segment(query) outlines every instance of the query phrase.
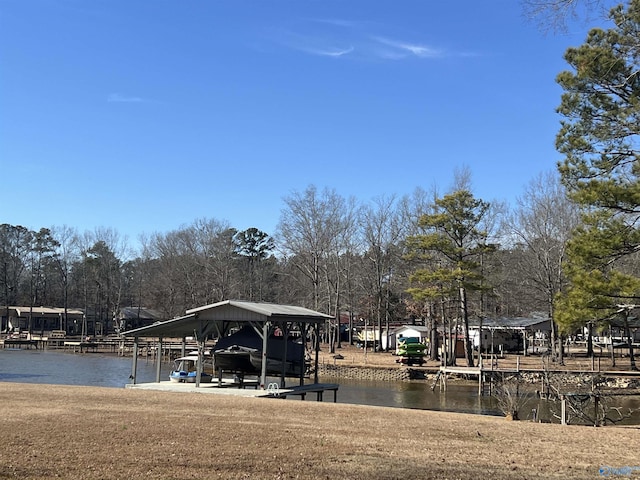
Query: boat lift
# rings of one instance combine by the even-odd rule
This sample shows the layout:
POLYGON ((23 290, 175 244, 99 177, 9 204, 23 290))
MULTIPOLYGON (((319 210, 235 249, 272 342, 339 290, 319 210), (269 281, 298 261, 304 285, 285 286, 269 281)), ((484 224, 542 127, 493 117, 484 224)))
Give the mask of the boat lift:
MULTIPOLYGON (((296 323, 303 334, 303 341, 307 333, 313 333, 315 358, 314 363, 314 383, 318 384, 319 328, 320 324, 334 317, 301 307, 258 302, 238 301, 228 300, 188 310, 185 316, 153 324, 123 333, 125 337, 133 338, 133 359, 131 376, 132 384, 136 383, 137 360, 139 339, 153 337, 158 338, 158 348, 161 352, 163 338, 181 338, 184 346, 187 337, 192 336, 197 340, 199 360, 197 370, 201 372, 204 343, 207 338, 225 335, 232 326, 250 324, 262 338, 262 361, 259 382, 259 389, 267 390, 267 364, 269 341, 271 330, 279 327, 286 339, 292 327, 296 323)), ((156 382, 160 382, 161 370, 160 361, 157 363, 156 382)), ((300 386, 304 385, 304 371, 300 376, 300 386)), ((280 387, 286 388, 283 374, 280 387)), ((196 386, 200 387, 199 374, 196 380, 196 386)), ((285 348, 283 363, 286 359, 286 348, 285 348)))

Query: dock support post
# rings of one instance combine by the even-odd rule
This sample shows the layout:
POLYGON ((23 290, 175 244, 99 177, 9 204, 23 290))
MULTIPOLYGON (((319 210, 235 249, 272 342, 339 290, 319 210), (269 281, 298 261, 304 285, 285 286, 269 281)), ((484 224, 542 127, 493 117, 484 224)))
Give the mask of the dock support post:
POLYGON ((158 347, 157 351, 158 353, 156 356, 157 361, 156 368, 156 383, 160 382, 161 371, 162 355, 162 350, 163 346, 162 337, 160 337, 158 341, 158 347))
POLYGON ((482 355, 480 351, 479 353, 479 360, 478 364, 479 368, 479 394, 480 396, 484 396, 484 390, 486 379, 484 375, 483 368, 483 364, 482 355))
POLYGON ((265 391, 266 387, 267 367, 267 355, 268 341, 270 326, 270 322, 264 322, 262 329, 262 360, 260 380, 260 389, 265 391))
MULTIPOLYGON (((319 335, 319 325, 316 321, 313 328, 313 338, 314 344, 313 348, 315 353, 314 368, 314 383, 318 383, 319 379, 319 373, 318 375, 319 367, 318 363, 319 361, 319 353, 320 349, 319 340, 320 342, 319 335)), ((366 359, 366 340, 365 342, 365 361, 366 359)))
POLYGON ((133 346, 132 371, 130 377, 130 378, 135 386, 136 383, 137 368, 138 352, 138 337, 135 337, 133 346))

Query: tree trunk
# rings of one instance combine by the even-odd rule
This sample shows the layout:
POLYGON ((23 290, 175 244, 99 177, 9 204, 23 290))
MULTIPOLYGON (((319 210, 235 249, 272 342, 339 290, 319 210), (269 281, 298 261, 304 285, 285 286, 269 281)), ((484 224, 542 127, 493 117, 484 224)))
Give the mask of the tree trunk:
POLYGON ((560 335, 558 341, 558 364, 564 366, 564 352, 563 335, 560 335))
POLYGON ((615 353, 614 349, 612 331, 611 324, 609 324, 609 337, 610 341, 611 353, 612 366, 614 367, 616 366, 615 357, 615 353))
POLYGON ((550 329, 550 336, 551 352, 551 356, 554 360, 557 359, 557 355, 558 351, 556 341, 557 343, 557 327, 556 323, 551 316, 550 329))
POLYGON ((637 370, 634 355, 633 340, 631 336, 631 333, 628 320, 628 313, 625 313, 624 321, 625 333, 627 340, 628 347, 629 351, 630 363, 630 370, 637 370))
POLYGON ((457 317, 452 327, 452 331, 450 331, 450 365, 455 366, 457 362, 457 345, 459 324, 459 320, 457 317))
POLYGON ((437 328, 437 320, 434 315, 430 315, 429 321, 430 327, 430 360, 438 360, 439 358, 438 352, 439 346, 439 340, 437 328))
POLYGON ((373 342, 374 340, 374 352, 380 351, 381 347, 381 334, 382 320, 381 316, 382 302, 382 292, 379 287, 377 298, 377 314, 376 323, 377 333, 374 328, 373 342), (379 341, 375 338, 378 337, 379 341))
POLYGON ((474 366, 473 351, 472 345, 470 341, 469 334, 469 326, 468 311, 466 295, 466 289, 462 285, 459 289, 460 301, 460 311, 463 322, 464 332, 464 346, 467 366, 472 367, 474 366))

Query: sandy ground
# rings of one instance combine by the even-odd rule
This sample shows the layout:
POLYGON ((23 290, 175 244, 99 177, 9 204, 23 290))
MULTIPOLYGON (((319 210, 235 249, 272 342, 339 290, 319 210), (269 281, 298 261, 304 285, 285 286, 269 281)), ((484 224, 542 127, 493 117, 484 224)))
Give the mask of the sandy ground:
POLYGON ((295 400, 245 398, 191 393, 176 393, 125 389, 0 383, 0 404, 2 408, 0 463, 0 478, 63 479, 296 479, 550 479, 604 478, 599 472, 631 472, 631 478, 640 478, 640 428, 596 428, 507 421, 503 418, 295 400))

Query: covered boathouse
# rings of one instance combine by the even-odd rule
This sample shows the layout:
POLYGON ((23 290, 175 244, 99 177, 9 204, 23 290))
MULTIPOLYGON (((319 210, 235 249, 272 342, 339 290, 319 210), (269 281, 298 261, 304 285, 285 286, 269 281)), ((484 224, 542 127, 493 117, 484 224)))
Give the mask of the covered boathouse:
MULTIPOLYGON (((198 364, 202 365, 205 342, 209 339, 222 339, 234 329, 248 326, 252 327, 262 340, 262 361, 259 384, 260 390, 265 390, 267 385, 267 365, 269 337, 277 328, 286 340, 292 331, 300 332, 304 343, 308 337, 313 338, 314 364, 314 383, 318 385, 318 375, 319 327, 332 316, 301 307, 258 302, 228 300, 188 310, 185 316, 165 321, 157 322, 151 325, 124 332, 123 335, 133 339, 133 361, 131 378, 134 385, 136 381, 137 362, 140 338, 158 338, 158 349, 161 349, 163 339, 181 338, 184 346, 188 337, 194 337, 198 346, 198 364)), ((160 361, 157 361, 156 382, 160 382, 160 361)), ((201 367, 199 367, 195 386, 200 387, 200 377, 201 367)), ((304 386, 304 372, 299 375, 299 385, 304 386)), ((285 388, 285 379, 283 374, 280 387, 285 388)))

